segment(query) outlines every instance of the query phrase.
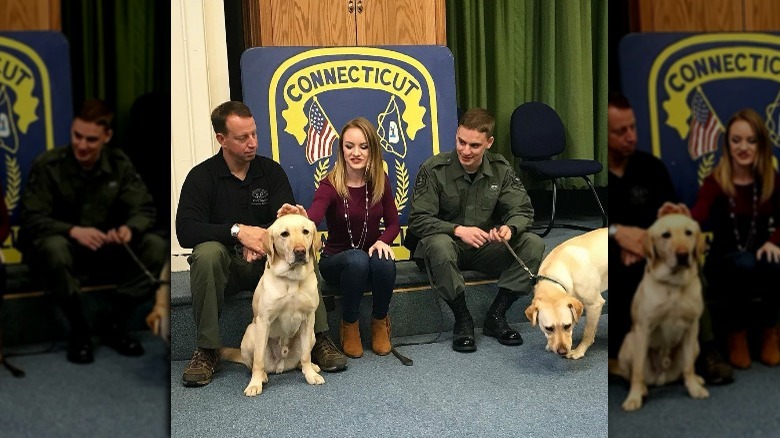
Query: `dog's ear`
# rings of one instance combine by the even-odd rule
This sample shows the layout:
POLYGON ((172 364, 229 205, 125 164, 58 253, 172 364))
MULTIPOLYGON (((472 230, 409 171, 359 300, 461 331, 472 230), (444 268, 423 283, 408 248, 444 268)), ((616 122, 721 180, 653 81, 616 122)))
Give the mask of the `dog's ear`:
POLYGON ((267 261, 269 264, 273 264, 276 251, 275 250, 273 234, 271 227, 266 230, 265 240, 264 241, 264 246, 266 250, 267 257, 267 261))
POLYGON ((707 244, 705 234, 698 230, 696 238, 696 244, 695 251, 696 261, 698 264, 705 253, 707 244))
POLYGON ((655 250, 654 243, 651 234, 649 230, 647 230, 642 241, 643 249, 649 263, 652 264, 655 260, 656 255, 655 250))
POLYGON ((531 322, 532 326, 536 326, 537 322, 538 308, 537 310, 536 302, 532 301, 525 311, 525 314, 527 317, 531 322))
POLYGON ((575 298, 571 297, 570 300, 569 307, 571 311, 575 324, 582 315, 584 310, 584 306, 582 302, 575 298))
POLYGON ((322 247, 321 237, 319 233, 316 228, 313 228, 313 233, 311 249, 311 256, 315 260, 322 247))

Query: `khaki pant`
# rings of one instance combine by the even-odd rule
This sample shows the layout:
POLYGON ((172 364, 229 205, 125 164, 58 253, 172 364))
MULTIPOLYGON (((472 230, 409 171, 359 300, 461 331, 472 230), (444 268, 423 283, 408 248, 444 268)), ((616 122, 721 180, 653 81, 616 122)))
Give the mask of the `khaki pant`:
MULTIPOLYGON (((197 245, 188 259, 190 266, 190 281, 197 335, 197 347, 213 349, 222 347, 219 332, 219 318, 223 309, 225 293, 232 294, 244 290, 255 290, 265 267, 264 262, 247 263, 235 250, 215 241, 210 241, 197 245)), ((320 302, 315 315, 315 332, 319 333, 328 330, 327 315, 321 295, 320 302)))
MULTIPOLYGON (((474 270, 488 274, 499 275, 498 286, 520 294, 532 293, 533 283, 529 275, 514 258, 503 243, 490 243, 477 249, 466 244, 458 238, 443 234, 437 234, 421 239, 415 253, 415 257, 423 257, 431 270, 433 285, 438 295, 449 302, 465 292, 465 283, 462 270, 474 270)), ((530 232, 514 235, 509 244, 534 275, 536 275, 544 253, 545 245, 542 237, 530 232)))

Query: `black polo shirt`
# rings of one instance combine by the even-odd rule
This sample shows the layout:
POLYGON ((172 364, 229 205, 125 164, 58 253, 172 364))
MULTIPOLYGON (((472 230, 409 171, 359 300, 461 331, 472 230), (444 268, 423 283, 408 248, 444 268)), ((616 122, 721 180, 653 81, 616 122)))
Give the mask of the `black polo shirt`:
POLYGON ((243 182, 231 174, 220 150, 216 155, 197 165, 189 172, 182 187, 176 217, 176 230, 179 243, 187 249, 207 241, 218 241, 231 247, 235 242, 230 233, 231 226, 235 223, 267 227, 276 219, 276 212, 285 203, 295 204, 293 192, 286 174, 280 164, 266 157, 258 155, 251 163, 243 182))

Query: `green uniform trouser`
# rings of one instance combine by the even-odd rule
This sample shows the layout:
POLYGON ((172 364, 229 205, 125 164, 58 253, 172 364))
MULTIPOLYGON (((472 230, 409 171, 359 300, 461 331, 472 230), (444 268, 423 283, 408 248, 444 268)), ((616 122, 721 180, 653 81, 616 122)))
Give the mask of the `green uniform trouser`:
MULTIPOLYGON (((116 294, 112 297, 111 320, 118 324, 125 324, 135 306, 143 300, 151 297, 154 291, 153 282, 131 257, 123 246, 111 244, 93 251, 64 236, 57 235, 37 239, 33 244, 30 262, 41 275, 46 289, 52 292, 55 300, 65 313, 72 330, 83 331, 88 329, 88 324, 84 316, 78 295, 80 290, 78 276, 85 274, 116 283, 116 294)), ((159 235, 147 233, 133 239, 129 246, 146 268, 155 278, 159 278, 161 270, 170 253, 167 241, 159 235)))
MULTIPOLYGON (((248 263, 235 250, 215 241, 211 241, 196 245, 188 259, 190 266, 190 281, 197 336, 197 347, 213 349, 222 347, 219 332, 219 320, 223 307, 225 293, 231 294, 243 290, 255 290, 266 265, 262 262, 248 263)), ((323 300, 320 294, 320 302, 315 314, 315 332, 319 333, 328 330, 327 315, 323 300)))
MULTIPOLYGON (((89 273, 103 278, 108 274, 115 279, 119 295, 135 298, 143 298, 153 293, 152 281, 134 261, 124 247, 117 245, 106 245, 95 252, 64 236, 56 235, 38 239, 33 243, 32 263, 42 276, 43 282, 47 289, 53 292, 56 299, 64 300, 78 293, 80 289, 78 274, 89 273)), ((169 255, 168 245, 165 239, 153 233, 146 233, 131 242, 130 247, 154 277, 158 278, 162 268, 169 255)))
MULTIPOLYGON (((465 282, 461 270, 474 270, 489 274, 499 275, 498 286, 519 294, 532 292, 533 283, 529 275, 514 258, 503 243, 490 243, 477 249, 466 244, 458 238, 443 234, 435 234, 420 240, 416 255, 422 255, 431 270, 433 285, 439 296, 448 301, 455 299, 465 291, 465 282)), ((538 271, 545 248, 544 239, 533 233, 527 232, 512 236, 509 244, 535 276, 538 271)))

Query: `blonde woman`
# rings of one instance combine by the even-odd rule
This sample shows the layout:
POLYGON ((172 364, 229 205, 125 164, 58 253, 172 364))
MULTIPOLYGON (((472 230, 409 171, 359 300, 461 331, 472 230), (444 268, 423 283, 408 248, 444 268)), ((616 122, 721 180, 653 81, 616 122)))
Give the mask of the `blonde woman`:
POLYGON ((372 322, 372 350, 379 355, 387 355, 391 350, 388 310, 396 275, 394 255, 390 245, 400 232, 398 213, 388 179, 383 169, 382 150, 375 127, 366 118, 358 117, 348 122, 342 129, 335 166, 316 190, 312 204, 308 211, 308 217, 318 225, 324 217, 327 223, 328 236, 319 264, 320 271, 325 281, 339 288, 342 294, 343 310, 340 333, 343 353, 352 358, 360 358, 363 353, 358 321, 360 301, 365 291, 371 291, 373 299, 372 322), (384 221, 385 230, 380 230, 380 220, 384 221))
POLYGON ((772 161, 772 151, 764 121, 758 113, 751 109, 742 109, 734 114, 727 124, 723 153, 717 166, 703 182, 691 213, 692 217, 713 231, 713 240, 706 259, 704 274, 708 284, 707 295, 729 309, 722 321, 728 334, 728 350, 730 363, 737 368, 747 368, 752 364, 746 335, 749 325, 759 326, 762 335, 761 362, 773 366, 780 364, 780 351, 778 345, 777 315, 780 308, 780 297, 775 288, 766 285, 776 284, 780 271, 780 183, 772 161), (769 222, 772 217, 776 228, 770 233, 769 222))

